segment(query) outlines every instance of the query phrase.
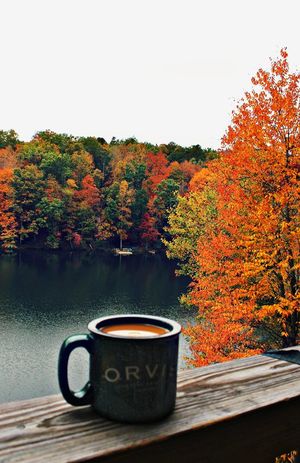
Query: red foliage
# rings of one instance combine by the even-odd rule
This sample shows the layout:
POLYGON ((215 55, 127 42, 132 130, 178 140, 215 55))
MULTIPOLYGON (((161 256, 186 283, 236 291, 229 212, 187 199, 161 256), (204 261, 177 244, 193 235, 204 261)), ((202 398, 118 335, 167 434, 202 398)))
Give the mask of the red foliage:
POLYGON ((74 197, 78 199, 84 203, 87 207, 91 207, 91 208, 99 205, 100 201, 100 193, 98 189, 95 184, 93 177, 91 175, 87 175, 83 178, 82 183, 82 188, 74 193, 74 197))
POLYGON ((140 225, 140 230, 142 230, 141 239, 149 243, 157 241, 157 240, 159 236, 160 235, 158 231, 155 227, 156 221, 156 219, 148 213, 146 213, 143 218, 140 225))
POLYGON ((79 233, 75 232, 73 232, 72 235, 73 242, 76 247, 79 247, 81 243, 82 239, 81 235, 79 233))

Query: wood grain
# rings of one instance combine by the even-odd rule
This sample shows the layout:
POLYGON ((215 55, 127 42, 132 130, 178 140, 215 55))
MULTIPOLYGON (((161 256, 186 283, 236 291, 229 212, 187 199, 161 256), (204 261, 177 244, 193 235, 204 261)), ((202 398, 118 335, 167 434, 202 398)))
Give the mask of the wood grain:
POLYGON ((58 395, 0 405, 0 461, 7 463, 28 462, 32 463, 45 462, 57 463, 72 462, 109 462, 113 463, 162 462, 241 462, 261 463, 274 462, 274 456, 300 446, 300 365, 262 356, 255 357, 180 372, 178 380, 178 394, 175 412, 165 420, 154 424, 128 425, 111 422, 96 415, 90 407, 75 408, 69 405, 58 395))

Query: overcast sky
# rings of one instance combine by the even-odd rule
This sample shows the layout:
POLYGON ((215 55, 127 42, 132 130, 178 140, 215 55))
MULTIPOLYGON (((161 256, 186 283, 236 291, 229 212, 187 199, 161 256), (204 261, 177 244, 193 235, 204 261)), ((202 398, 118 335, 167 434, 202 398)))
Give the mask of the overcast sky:
POLYGON ((149 141, 160 144, 172 141, 187 146, 194 144, 217 148, 229 122, 232 110, 245 91, 251 89, 250 79, 260 67, 269 68, 269 57, 277 58, 280 48, 287 46, 292 70, 300 69, 299 23, 300 7, 298 0, 212 0, 0 0, 1 77, 0 94, 0 130, 14 128, 23 140, 29 140, 36 131, 47 129, 79 135, 103 136, 109 142, 112 136, 119 138, 135 136, 141 141, 149 141))

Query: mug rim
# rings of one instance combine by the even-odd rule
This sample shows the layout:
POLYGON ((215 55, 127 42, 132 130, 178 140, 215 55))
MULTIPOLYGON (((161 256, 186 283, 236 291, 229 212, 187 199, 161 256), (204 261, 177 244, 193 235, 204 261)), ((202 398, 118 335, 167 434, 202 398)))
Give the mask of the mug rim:
POLYGON ((163 339, 180 334, 182 328, 180 324, 174 320, 163 317, 141 314, 116 314, 118 315, 113 315, 101 317, 93 320, 88 324, 88 328, 90 332, 99 336, 103 336, 107 338, 112 338, 121 340, 140 341, 150 341, 163 339), (133 337, 108 333, 99 330, 97 327, 99 323, 111 320, 116 320, 116 322, 121 319, 127 319, 130 318, 139 318, 145 323, 146 321, 161 322, 170 326, 171 326, 171 330, 168 332, 159 336, 152 336, 154 337, 145 336, 133 337))

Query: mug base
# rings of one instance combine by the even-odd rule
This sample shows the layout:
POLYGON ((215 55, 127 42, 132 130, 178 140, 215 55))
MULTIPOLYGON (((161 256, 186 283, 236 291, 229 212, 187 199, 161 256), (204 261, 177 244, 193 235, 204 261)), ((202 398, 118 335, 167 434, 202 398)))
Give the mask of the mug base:
POLYGON ((146 417, 148 416, 140 417, 131 417, 119 416, 111 415, 108 413, 104 413, 98 410, 92 405, 93 410, 101 417, 115 422, 127 424, 144 424, 153 423, 164 420, 165 419, 169 417, 174 411, 174 407, 170 410, 158 416, 152 417, 146 417))

